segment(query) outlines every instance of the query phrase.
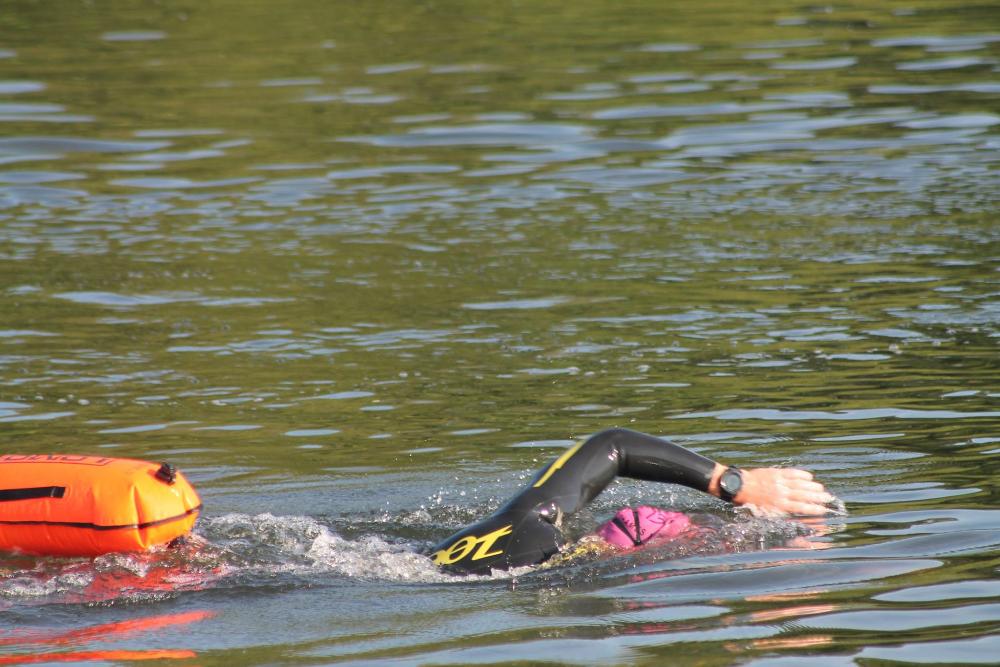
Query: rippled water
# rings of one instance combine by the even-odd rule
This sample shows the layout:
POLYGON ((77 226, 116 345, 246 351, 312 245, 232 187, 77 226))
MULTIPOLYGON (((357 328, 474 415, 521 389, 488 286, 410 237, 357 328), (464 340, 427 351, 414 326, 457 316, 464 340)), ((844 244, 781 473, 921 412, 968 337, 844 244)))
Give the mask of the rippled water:
POLYGON ((119 2, 51 4, 14 0, 0 16, 0 449, 9 452, 92 452, 172 461, 188 473, 206 501, 196 540, 181 550, 83 560, 0 556, 0 664, 178 657, 206 665, 372 663, 783 664, 993 663, 1000 646, 1000 513, 997 506, 1000 302, 1000 134, 1000 14, 991 5, 935 0, 798 5, 781 2, 605 3, 216 2, 187 6, 119 2), (579 536, 625 503, 639 501, 691 511, 707 538, 633 555, 464 580, 439 573, 421 552, 455 529, 493 509, 573 440, 614 424, 656 433, 729 463, 808 466, 847 503, 848 516, 829 518, 819 539, 793 521, 754 518, 683 489, 621 481, 569 526, 579 536))

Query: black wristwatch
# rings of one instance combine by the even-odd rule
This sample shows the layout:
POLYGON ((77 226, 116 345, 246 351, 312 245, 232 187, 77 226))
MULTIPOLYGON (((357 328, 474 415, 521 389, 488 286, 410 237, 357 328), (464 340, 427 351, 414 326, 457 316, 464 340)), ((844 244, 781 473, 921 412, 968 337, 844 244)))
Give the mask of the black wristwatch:
POLYGON ((739 492, 743 485, 742 471, 735 467, 729 467, 720 477, 719 484, 720 498, 728 502, 732 503, 734 498, 739 492))

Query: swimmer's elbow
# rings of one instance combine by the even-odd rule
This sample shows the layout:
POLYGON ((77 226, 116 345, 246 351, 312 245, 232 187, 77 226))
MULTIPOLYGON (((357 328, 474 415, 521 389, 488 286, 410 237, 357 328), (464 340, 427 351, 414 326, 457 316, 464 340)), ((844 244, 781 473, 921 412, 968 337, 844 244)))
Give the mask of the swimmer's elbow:
POLYGON ((616 443, 633 432, 621 427, 612 427, 601 431, 588 438, 588 442, 593 441, 616 443))

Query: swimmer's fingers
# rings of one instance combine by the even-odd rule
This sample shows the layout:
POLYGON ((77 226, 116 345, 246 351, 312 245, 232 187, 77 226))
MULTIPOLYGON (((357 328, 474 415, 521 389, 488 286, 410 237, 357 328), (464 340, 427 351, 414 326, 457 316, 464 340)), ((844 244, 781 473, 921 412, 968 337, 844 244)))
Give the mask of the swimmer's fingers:
POLYGON ((807 501, 795 501, 789 502, 786 506, 789 514, 804 516, 818 516, 827 514, 829 510, 825 504, 807 501))
POLYGON ((827 491, 823 485, 815 482, 807 482, 798 484, 789 489, 789 495, 793 498, 797 500, 824 505, 833 501, 835 497, 827 491))
POLYGON ((834 496, 828 492, 822 484, 812 481, 799 480, 794 484, 789 486, 784 509, 792 514, 812 516, 817 515, 823 515, 829 512, 828 504, 834 501, 834 496))
POLYGON ((811 472, 805 470, 795 469, 771 469, 778 471, 777 474, 782 482, 793 488, 822 492, 826 490, 823 484, 815 480, 811 472))
POLYGON ((793 489, 787 489, 775 495, 773 506, 784 513, 796 515, 822 515, 827 513, 827 508, 825 504, 828 493, 804 492, 793 489))
POLYGON ((759 504, 755 503, 744 504, 755 516, 774 517, 799 516, 804 517, 818 517, 829 513, 829 509, 824 505, 814 503, 783 500, 785 501, 772 502, 759 504))
POLYGON ((739 505, 754 505, 758 510, 766 513, 791 514, 810 516, 827 514, 829 510, 826 505, 834 500, 822 484, 813 480, 812 474, 807 471, 798 469, 761 468, 744 470, 744 487, 734 500, 739 505))
POLYGON ((793 469, 784 469, 780 475, 780 483, 788 488, 790 496, 795 500, 814 504, 823 505, 833 502, 836 498, 827 491, 823 484, 814 480, 812 474, 805 470, 793 469))

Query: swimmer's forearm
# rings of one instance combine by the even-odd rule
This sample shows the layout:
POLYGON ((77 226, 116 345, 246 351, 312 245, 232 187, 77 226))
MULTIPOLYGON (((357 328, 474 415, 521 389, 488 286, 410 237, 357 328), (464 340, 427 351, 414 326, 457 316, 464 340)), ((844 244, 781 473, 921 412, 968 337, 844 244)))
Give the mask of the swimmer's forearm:
POLYGON ((704 492, 708 491, 713 473, 717 465, 714 461, 675 443, 654 436, 625 429, 618 428, 603 431, 590 440, 606 440, 615 447, 619 457, 618 474, 640 480, 680 484, 704 492))

